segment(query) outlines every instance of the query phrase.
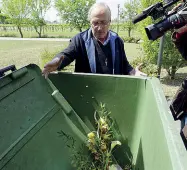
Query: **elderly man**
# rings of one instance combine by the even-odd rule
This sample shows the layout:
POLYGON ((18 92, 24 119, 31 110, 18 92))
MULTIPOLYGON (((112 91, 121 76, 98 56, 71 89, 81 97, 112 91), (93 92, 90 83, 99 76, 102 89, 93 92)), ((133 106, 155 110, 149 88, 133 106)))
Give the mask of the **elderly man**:
POLYGON ((140 75, 146 75, 137 69, 135 69, 131 66, 127 60, 124 49, 124 44, 120 37, 115 33, 109 30, 111 19, 111 12, 109 7, 104 3, 96 3, 90 8, 88 16, 91 26, 91 28, 85 31, 80 33, 73 37, 68 47, 62 52, 56 55, 55 58, 44 66, 43 73, 46 77, 51 72, 56 70, 60 70, 75 60, 75 72, 104 74, 133 75, 139 76, 140 75))

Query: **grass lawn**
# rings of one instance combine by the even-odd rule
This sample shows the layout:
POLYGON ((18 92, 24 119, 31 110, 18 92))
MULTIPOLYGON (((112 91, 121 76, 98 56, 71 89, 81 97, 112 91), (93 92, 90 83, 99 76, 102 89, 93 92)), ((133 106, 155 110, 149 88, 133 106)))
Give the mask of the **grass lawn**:
POLYGON ((126 55, 129 61, 131 61, 137 57, 139 56, 143 56, 143 53, 142 48, 140 44, 129 43, 125 43, 124 46, 124 50, 125 48, 126 55))
POLYGON ((13 64, 15 64, 17 68, 19 68, 31 63, 36 63, 34 64, 40 65, 40 54, 46 49, 51 51, 60 50, 67 46, 67 42, 63 42, 45 41, 15 41, 4 40, 0 41, 0 68, 13 64))
MULTIPOLYGON (((55 51, 63 49, 68 46, 68 42, 64 42, 46 41, 17 41, 11 40, 13 41, 7 40, 1 40, 0 43, 0 68, 13 64, 15 64, 17 68, 19 68, 26 65, 30 63, 34 63, 38 65, 40 65, 40 55, 44 50, 55 51)), ((125 49, 128 59, 131 60, 135 57, 139 55, 140 51, 140 45, 138 44, 132 44, 126 43, 125 45, 125 49)))
MULTIPOLYGON (((4 40, 0 41, 0 68, 13 64, 15 64, 17 68, 19 68, 31 63, 34 63, 40 66, 41 64, 40 56, 45 50, 52 51, 50 52, 60 51, 66 47, 67 47, 68 43, 68 42, 43 41, 11 41, 4 40)), ((172 98, 182 81, 184 79, 187 74, 187 67, 183 68, 182 68, 177 71, 176 79, 174 80, 170 80, 166 75, 166 73, 163 69, 162 73, 161 77, 162 77, 161 81, 163 89, 164 92, 166 97, 172 98)), ((125 43, 125 50, 129 61, 138 56, 143 55, 139 44, 133 44, 125 43)), ((73 63, 70 67, 65 70, 66 71, 73 70, 73 63)))

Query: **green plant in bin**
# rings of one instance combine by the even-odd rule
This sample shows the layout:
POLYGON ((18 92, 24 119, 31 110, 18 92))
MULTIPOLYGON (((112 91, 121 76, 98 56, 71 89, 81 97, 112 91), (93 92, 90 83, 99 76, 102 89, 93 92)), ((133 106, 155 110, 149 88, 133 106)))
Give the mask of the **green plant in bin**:
POLYGON ((101 105, 101 110, 99 113, 100 116, 97 119, 97 112, 95 112, 95 119, 97 130, 98 131, 90 132, 88 135, 87 147, 91 153, 93 161, 95 165, 98 165, 98 169, 99 168, 103 170, 108 170, 110 165, 112 165, 114 162, 115 161, 113 157, 112 156, 112 151, 117 145, 121 145, 121 142, 119 141, 113 141, 113 138, 114 136, 110 126, 111 124, 109 116, 110 113, 107 113, 107 112, 104 105, 101 105))
MULTIPOLYGON (((96 131, 93 131, 87 134, 87 141, 83 144, 81 146, 78 150, 74 147, 75 141, 72 137, 61 131, 60 134, 65 138, 67 145, 67 147, 71 149, 72 153, 71 158, 71 162, 72 166, 76 168, 78 170, 117 170, 116 165, 118 166, 117 158, 116 158, 112 155, 112 151, 114 150, 116 146, 120 146, 121 142, 117 140, 115 140, 115 135, 113 130, 113 122, 109 112, 106 110, 105 105, 101 104, 101 106, 100 104, 101 110, 94 113, 94 117, 96 126, 96 131)), ((130 165, 126 166, 124 170, 131 170, 132 165, 128 166, 130 165)))

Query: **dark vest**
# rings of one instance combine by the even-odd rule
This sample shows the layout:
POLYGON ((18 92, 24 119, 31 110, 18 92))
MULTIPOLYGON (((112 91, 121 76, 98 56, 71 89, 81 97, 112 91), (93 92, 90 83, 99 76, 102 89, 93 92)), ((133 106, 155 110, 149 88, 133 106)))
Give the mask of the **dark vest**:
POLYGON ((104 46, 101 42, 97 41, 93 36, 93 39, 95 47, 95 52, 96 68, 96 72, 102 74, 112 74, 113 67, 112 58, 110 43, 109 42, 105 45, 104 46))

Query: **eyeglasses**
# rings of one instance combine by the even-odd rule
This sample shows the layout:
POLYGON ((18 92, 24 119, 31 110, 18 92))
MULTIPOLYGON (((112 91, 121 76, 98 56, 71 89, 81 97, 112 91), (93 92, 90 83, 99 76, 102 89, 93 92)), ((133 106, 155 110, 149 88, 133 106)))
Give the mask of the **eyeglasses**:
POLYGON ((108 26, 109 22, 110 21, 105 21, 95 22, 94 20, 91 24, 92 26, 96 28, 97 27, 101 26, 104 27, 108 26))

